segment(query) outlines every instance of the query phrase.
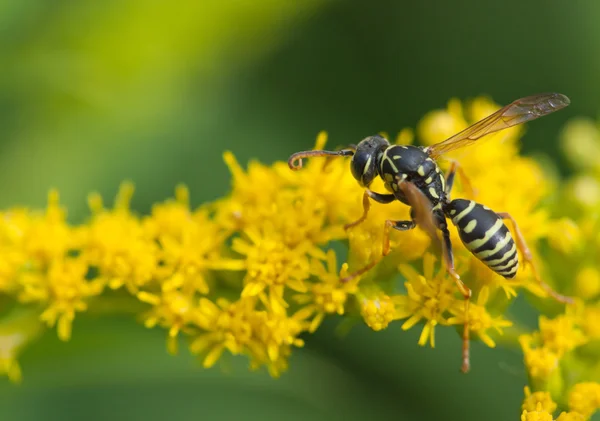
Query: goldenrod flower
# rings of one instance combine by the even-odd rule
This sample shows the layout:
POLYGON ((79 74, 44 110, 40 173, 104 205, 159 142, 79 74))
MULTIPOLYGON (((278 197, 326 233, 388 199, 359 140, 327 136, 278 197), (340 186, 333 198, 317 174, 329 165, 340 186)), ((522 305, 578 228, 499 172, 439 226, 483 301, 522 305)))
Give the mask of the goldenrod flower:
POLYGON ((72 323, 76 312, 86 311, 88 298, 101 294, 105 283, 103 278, 87 280, 88 264, 82 258, 65 258, 63 259, 56 259, 52 261, 46 273, 40 273, 34 272, 26 273, 21 276, 22 290, 18 297, 21 302, 39 302, 47 306, 39 318, 51 327, 57 324, 59 338, 65 341, 69 339, 71 335, 72 323))
POLYGON ((547 411, 543 409, 541 402, 538 402, 536 409, 531 411, 523 410, 521 417, 521 421, 553 421, 552 413, 547 411))
MULTIPOLYGON (((345 231, 344 227, 361 217, 363 191, 351 174, 347 158, 310 159, 301 171, 292 172, 284 161, 268 165, 252 161, 244 169, 229 151, 223 155, 232 177, 231 192, 215 201, 191 210, 188 188, 178 185, 174 198, 154 205, 150 214, 142 217, 129 209, 133 186, 124 182, 112 208, 106 208, 98 194, 90 195, 91 218, 78 226, 69 224, 56 192, 51 191, 45 211, 16 208, 0 212, 0 292, 21 317, 0 317, 0 371, 16 381, 22 376, 16 359, 23 347, 34 339, 43 326, 57 327, 59 338, 69 340, 76 313, 90 311, 116 295, 140 313, 145 326, 164 328, 171 353, 181 336, 189 341, 189 350, 200 358, 204 367, 212 367, 226 354, 245 356, 251 369, 265 368, 274 378, 285 371, 294 348, 301 347, 327 316, 336 315, 347 321, 361 319, 376 332, 401 319, 403 331, 422 323, 419 345, 435 345, 435 329, 455 329, 467 320, 471 338, 495 348, 494 336, 513 324, 505 310, 524 289, 537 297, 531 302, 540 310, 539 329, 519 336, 530 386, 525 389, 521 420, 553 420, 554 412, 563 411, 556 419, 563 421, 586 420, 600 405, 597 344, 600 337, 600 276, 595 264, 600 258, 600 220, 596 214, 600 200, 600 174, 592 156, 568 184, 549 183, 540 163, 519 154, 520 126, 497 133, 466 150, 451 152, 447 158, 458 160, 469 181, 458 175, 451 197, 472 199, 498 212, 509 212, 519 224, 542 278, 577 296, 576 304, 565 307, 550 301, 531 268, 523 265, 514 279, 508 280, 494 273, 464 247, 454 226, 450 227, 456 269, 473 294, 467 315, 463 297, 441 263, 436 264, 429 236, 419 229, 390 233, 391 253, 382 257, 385 220, 410 220, 410 208, 396 200, 389 204, 372 203, 367 219, 345 231), (374 269, 355 277, 356 271, 368 265, 374 269), (561 202, 548 199, 558 189, 561 202)), ((491 100, 481 98, 465 103, 452 99, 447 108, 427 114, 418 124, 416 140, 412 129, 401 130, 396 141, 405 144, 418 140, 426 146, 450 136, 498 108, 491 100)), ((585 126, 565 131, 570 156, 580 159, 583 146, 599 141, 595 127, 585 126)), ((315 149, 324 149, 328 135, 318 134, 315 149)), ((384 183, 378 179, 369 188, 385 194, 384 183)), ((448 160, 439 159, 443 170, 448 160)))
POLYGON ((148 239, 140 220, 130 212, 129 207, 130 200, 133 194, 133 185, 125 182, 120 188, 113 210, 107 210, 103 208, 100 196, 92 195, 89 200, 93 213, 91 221, 85 226, 81 228, 81 236, 85 243, 83 247, 82 256, 90 265, 98 268, 106 278, 110 287, 116 289, 125 285, 130 293, 134 294, 143 286, 151 281, 158 267, 158 245, 148 239))
POLYGON ((399 266, 399 270, 407 280, 405 284, 407 295, 401 295, 394 297, 397 311, 396 318, 401 319, 408 318, 402 326, 402 330, 408 330, 420 321, 426 320, 419 341, 419 345, 424 346, 429 340, 430 346, 435 347, 435 327, 439 324, 448 324, 448 313, 456 301, 456 287, 454 283, 446 274, 445 269, 441 268, 434 276, 434 267, 435 259, 432 254, 426 253, 423 260, 423 275, 419 274, 413 267, 405 264, 399 266))
POLYGON ((387 328, 390 322, 398 318, 396 312, 394 299, 390 297, 386 294, 380 291, 373 290, 366 293, 361 292, 358 296, 361 314, 366 324, 375 331, 378 331, 387 328))
POLYGON ((525 393, 525 398, 522 405, 522 411, 537 411, 538 408, 551 414, 556 410, 557 404, 553 401, 551 396, 549 392, 544 392, 540 391, 532 393, 530 388, 526 386, 524 389, 525 393))
POLYGON ((557 354, 559 357, 577 347, 583 344, 587 341, 583 333, 576 324, 576 320, 569 314, 565 314, 552 319, 542 316, 539 318, 539 332, 540 338, 546 348, 557 354))
POLYGON ((570 409, 583 415, 584 418, 589 418, 594 412, 600 408, 600 383, 592 382, 584 382, 575 385, 569 393, 569 398, 568 400, 570 409))
MULTIPOLYGON (((471 332, 475 333, 479 339, 489 347, 493 349, 496 345, 494 341, 490 336, 488 332, 489 329, 494 329, 498 334, 502 334, 503 328, 512 326, 512 322, 505 319, 501 316, 492 317, 486 308, 489 297, 489 287, 485 286, 479 292, 476 302, 469 305, 469 311, 468 316, 469 328, 471 332)), ((448 324, 464 325, 466 316, 464 310, 464 304, 456 302, 452 309, 448 309, 453 316, 447 320, 448 324)))
POLYGON ((340 282, 340 279, 345 279, 348 275, 348 266, 345 262, 342 266, 338 274, 338 269, 336 254, 332 249, 327 252, 327 268, 322 262, 317 259, 311 259, 310 273, 317 278, 320 282, 311 283, 307 292, 303 294, 298 294, 294 296, 294 301, 303 307, 303 311, 313 316, 309 329, 310 333, 316 331, 326 315, 331 314, 344 315, 346 304, 349 298, 358 291, 357 283, 360 278, 356 278, 347 282, 340 282))
POLYGON ((533 344, 534 340, 531 335, 521 335, 519 339, 524 355, 525 365, 530 376, 535 379, 539 379, 544 381, 548 381, 551 375, 557 370, 559 362, 559 355, 546 347, 535 347, 533 344))

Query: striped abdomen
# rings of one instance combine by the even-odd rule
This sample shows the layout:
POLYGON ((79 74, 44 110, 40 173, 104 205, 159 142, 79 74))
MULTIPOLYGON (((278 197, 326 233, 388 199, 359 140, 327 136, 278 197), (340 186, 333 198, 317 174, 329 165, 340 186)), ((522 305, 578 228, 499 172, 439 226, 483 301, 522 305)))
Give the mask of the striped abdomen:
POLYGON ((446 213, 458 230, 461 239, 465 245, 474 255, 495 272, 506 278, 513 278, 516 274, 519 264, 518 259, 517 248, 509 230, 498 215, 490 209, 473 201, 456 199, 446 206, 446 213))

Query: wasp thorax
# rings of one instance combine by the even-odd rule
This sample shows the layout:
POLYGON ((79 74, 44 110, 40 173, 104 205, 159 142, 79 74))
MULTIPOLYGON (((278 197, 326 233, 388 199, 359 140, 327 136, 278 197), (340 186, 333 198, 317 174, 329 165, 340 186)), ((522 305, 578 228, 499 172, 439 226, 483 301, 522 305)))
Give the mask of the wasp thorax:
POLYGON ((382 152, 389 146, 389 142, 384 138, 378 135, 370 136, 364 139, 359 143, 351 161, 351 171, 355 179, 364 187, 369 186, 374 179, 378 174, 377 170, 379 158, 382 152))

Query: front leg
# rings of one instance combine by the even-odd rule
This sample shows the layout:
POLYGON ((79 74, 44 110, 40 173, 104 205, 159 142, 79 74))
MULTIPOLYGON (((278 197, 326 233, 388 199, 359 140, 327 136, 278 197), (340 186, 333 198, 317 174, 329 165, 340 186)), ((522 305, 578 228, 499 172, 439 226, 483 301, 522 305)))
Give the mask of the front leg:
POLYGON ((341 279, 340 282, 347 282, 367 272, 378 264, 382 258, 388 255, 390 251, 390 232, 392 228, 400 231, 404 231, 412 229, 416 227, 416 223, 413 221, 400 221, 386 220, 384 227, 382 254, 381 258, 375 260, 356 271, 341 279))
POLYGON ((344 225, 344 229, 347 230, 353 227, 358 225, 366 220, 368 213, 370 209, 370 203, 369 198, 379 203, 388 204, 392 202, 397 198, 392 194, 383 194, 374 192, 368 189, 365 189, 363 197, 363 215, 357 220, 351 223, 344 225))

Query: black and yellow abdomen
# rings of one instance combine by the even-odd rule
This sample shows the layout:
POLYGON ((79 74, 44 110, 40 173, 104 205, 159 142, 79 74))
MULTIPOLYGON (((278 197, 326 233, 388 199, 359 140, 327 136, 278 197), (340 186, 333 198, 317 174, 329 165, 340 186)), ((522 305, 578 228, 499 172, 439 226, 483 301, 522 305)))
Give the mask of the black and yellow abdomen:
POLYGON ((516 245, 509 230, 498 215, 490 209, 473 201, 457 199, 450 202, 445 210, 447 215, 458 229, 459 236, 464 244, 473 254, 493 271, 506 278, 512 278, 516 275, 519 263, 516 245))

